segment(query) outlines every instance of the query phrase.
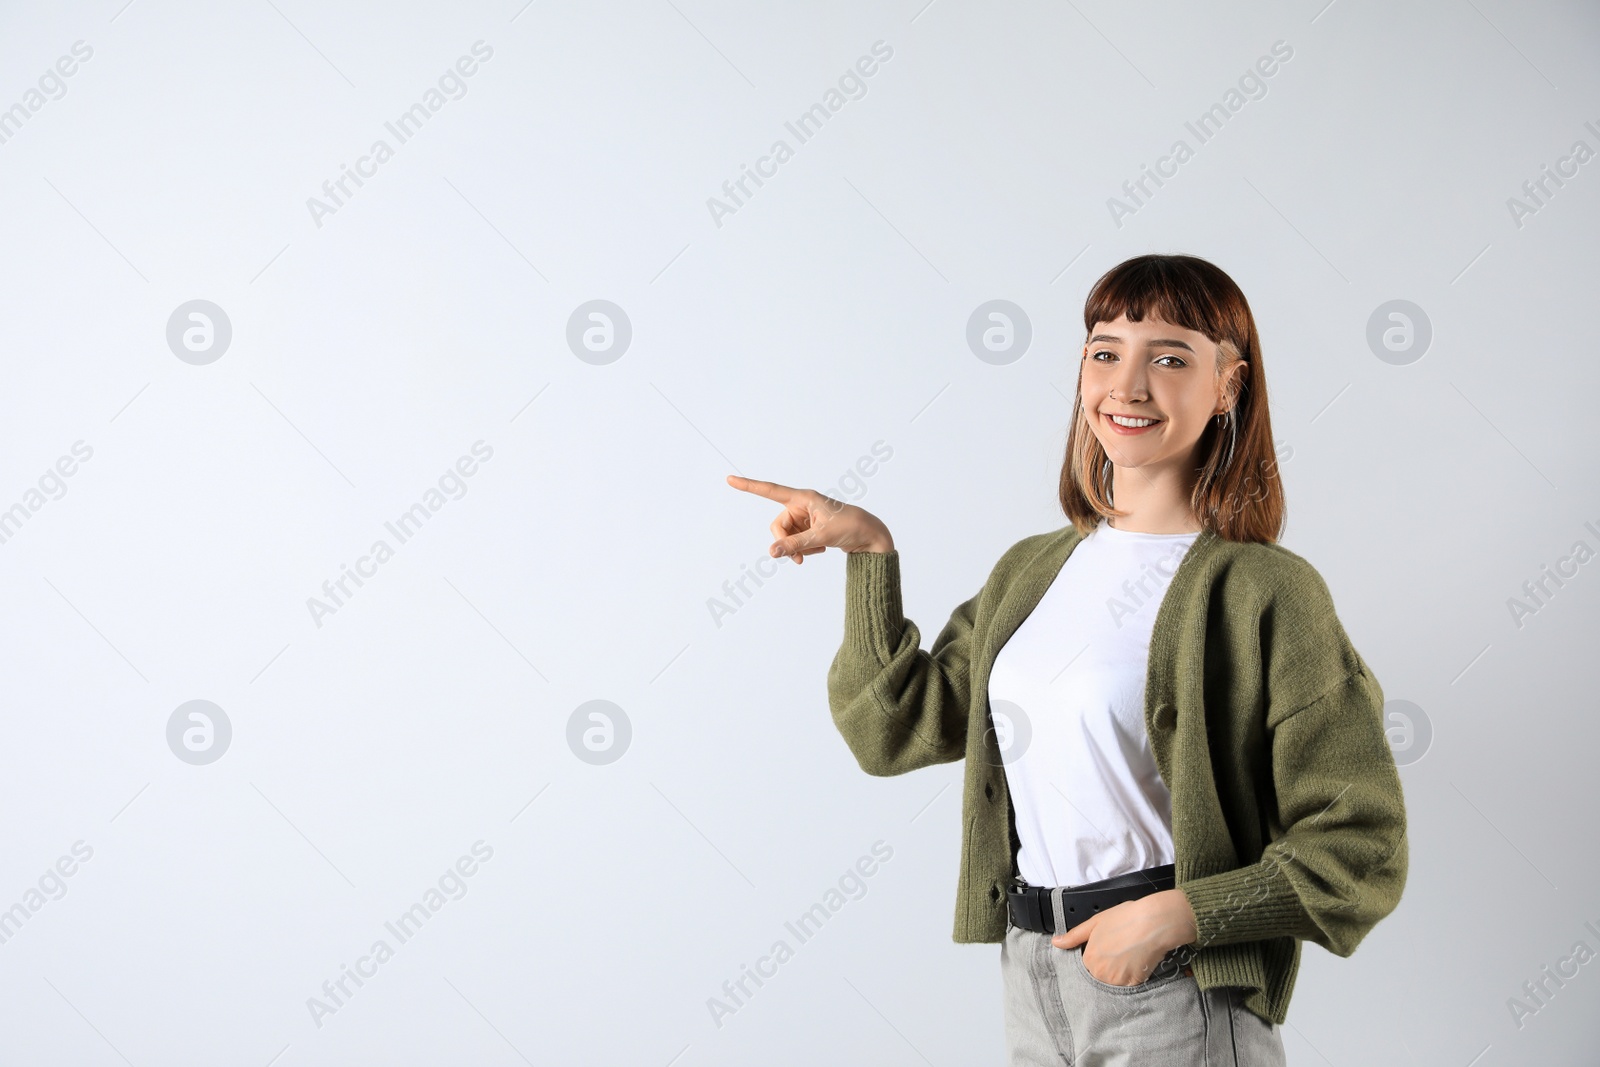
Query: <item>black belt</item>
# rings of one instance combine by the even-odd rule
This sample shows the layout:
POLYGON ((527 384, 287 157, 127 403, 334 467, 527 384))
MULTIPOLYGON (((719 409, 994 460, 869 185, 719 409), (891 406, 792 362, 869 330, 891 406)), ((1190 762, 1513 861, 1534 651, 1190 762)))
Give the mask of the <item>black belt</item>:
POLYGON ((1032 931, 1053 934, 1067 930, 1102 910, 1156 892, 1175 888, 1175 864, 1166 864, 1074 887, 1039 887, 1020 884, 1008 888, 1008 906, 1012 924, 1032 931))

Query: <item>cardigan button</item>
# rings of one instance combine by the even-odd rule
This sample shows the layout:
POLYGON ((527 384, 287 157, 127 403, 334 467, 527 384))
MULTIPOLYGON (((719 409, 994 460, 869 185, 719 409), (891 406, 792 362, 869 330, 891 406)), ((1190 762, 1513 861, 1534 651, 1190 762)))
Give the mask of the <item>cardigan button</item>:
POLYGON ((985 794, 988 799, 992 801, 994 795, 994 791, 992 783, 985 783, 985 794))
POLYGON ((989 894, 992 902, 994 901, 998 901, 1000 894, 998 885, 993 885, 989 894))

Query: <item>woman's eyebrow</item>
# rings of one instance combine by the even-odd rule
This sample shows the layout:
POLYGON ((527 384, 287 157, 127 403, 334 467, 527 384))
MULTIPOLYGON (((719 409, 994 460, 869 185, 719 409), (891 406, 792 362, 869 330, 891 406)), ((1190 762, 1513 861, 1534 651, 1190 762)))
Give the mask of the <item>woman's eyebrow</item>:
MULTIPOLYGON (((1153 339, 1146 342, 1146 348, 1165 347, 1171 347, 1181 349, 1193 353, 1192 347, 1183 341, 1175 339, 1153 339)), ((1115 335, 1097 334, 1090 339, 1090 343, 1107 342, 1120 344, 1123 340, 1115 335)))

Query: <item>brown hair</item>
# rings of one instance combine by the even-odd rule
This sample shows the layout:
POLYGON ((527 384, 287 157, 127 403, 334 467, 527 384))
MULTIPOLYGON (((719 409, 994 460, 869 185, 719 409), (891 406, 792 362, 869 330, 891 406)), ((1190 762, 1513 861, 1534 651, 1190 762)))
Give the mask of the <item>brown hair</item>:
MULTIPOLYGON (((1236 283, 1216 265, 1189 255, 1148 254, 1129 259, 1107 271, 1092 287, 1084 307, 1086 339, 1098 323, 1111 322, 1122 316, 1135 323, 1149 316, 1201 333, 1218 345, 1218 379, 1236 359, 1246 364, 1234 380, 1234 404, 1228 413, 1213 418, 1199 440, 1200 463, 1189 502, 1202 527, 1229 541, 1273 543, 1279 538, 1285 519, 1285 501, 1273 447, 1259 337, 1248 303, 1236 283)), ((1089 426, 1079 388, 1075 394, 1059 488, 1061 508, 1081 534, 1087 535, 1103 518, 1123 515, 1110 504, 1113 470, 1108 456, 1089 426)))

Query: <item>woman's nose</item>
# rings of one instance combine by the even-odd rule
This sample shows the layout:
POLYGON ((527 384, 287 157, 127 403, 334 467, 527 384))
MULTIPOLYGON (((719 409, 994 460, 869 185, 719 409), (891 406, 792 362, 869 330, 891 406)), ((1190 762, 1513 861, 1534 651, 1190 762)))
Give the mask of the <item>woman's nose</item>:
POLYGON ((1143 372, 1130 369, 1121 372, 1117 375, 1110 392, 1119 401, 1130 401, 1146 398, 1145 386, 1143 372))

